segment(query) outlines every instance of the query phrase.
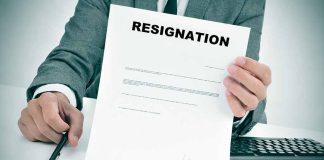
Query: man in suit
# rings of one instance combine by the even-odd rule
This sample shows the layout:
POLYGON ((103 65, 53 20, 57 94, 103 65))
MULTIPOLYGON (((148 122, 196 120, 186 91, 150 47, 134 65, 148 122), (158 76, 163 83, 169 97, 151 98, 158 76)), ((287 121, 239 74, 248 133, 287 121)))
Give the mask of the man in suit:
POLYGON ((265 0, 168 0, 79 0, 74 15, 66 25, 65 32, 59 44, 48 56, 38 69, 38 73, 27 91, 28 106, 22 110, 18 125, 23 135, 30 141, 59 142, 62 132, 69 130, 68 140, 71 145, 76 146, 82 133, 83 121, 83 114, 79 111, 82 107, 82 97, 86 96, 96 98, 98 89, 101 69, 110 4, 116 4, 162 12, 163 10, 169 13, 173 12, 178 15, 237 25, 245 26, 251 28, 250 37, 246 57, 238 57, 234 61, 228 68, 229 75, 224 80, 224 84, 226 88, 226 94, 229 105, 235 117, 234 124, 240 122, 240 119, 246 115, 247 111, 254 111, 252 117, 256 121, 261 122, 265 122, 265 116, 264 111, 267 88, 271 82, 271 72, 268 66, 258 62, 259 56, 259 48, 264 12, 265 0), (178 5, 171 7, 171 12, 167 11, 167 6, 172 6, 171 3, 178 5))

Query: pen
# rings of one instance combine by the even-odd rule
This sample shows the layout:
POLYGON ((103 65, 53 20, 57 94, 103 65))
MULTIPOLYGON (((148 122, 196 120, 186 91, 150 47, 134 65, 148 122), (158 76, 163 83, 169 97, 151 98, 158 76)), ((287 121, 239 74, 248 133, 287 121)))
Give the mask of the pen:
POLYGON ((60 141, 57 145, 50 158, 48 159, 51 160, 57 160, 60 155, 60 152, 64 146, 68 139, 68 132, 64 132, 66 133, 63 133, 63 135, 60 141))

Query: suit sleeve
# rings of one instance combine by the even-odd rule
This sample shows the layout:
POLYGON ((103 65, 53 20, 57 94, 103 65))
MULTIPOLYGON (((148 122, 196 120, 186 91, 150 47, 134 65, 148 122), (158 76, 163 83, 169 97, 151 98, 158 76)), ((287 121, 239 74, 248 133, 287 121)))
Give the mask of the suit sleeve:
POLYGON ((80 110, 82 107, 82 99, 90 82, 90 81, 101 69, 107 25, 110 1, 101 0, 79 0, 73 16, 65 26, 65 32, 59 44, 48 56, 38 69, 37 74, 29 88, 27 90, 27 100, 29 101, 38 87, 47 84, 63 84, 72 89, 76 96, 77 106, 80 110))
POLYGON ((253 59, 258 60, 259 60, 259 53, 261 36, 262 30, 263 22, 265 7, 265 0, 245 0, 244 4, 239 15, 235 21, 234 24, 251 28, 251 29, 248 46, 247 51, 247 56, 253 59))
MULTIPOLYGON (((265 9, 265 0, 245 0, 244 4, 239 15, 233 24, 237 25, 244 26, 251 28, 251 29, 248 46, 246 56, 258 61, 259 59, 260 42, 261 38, 262 28, 265 9)), ((264 111, 266 103, 266 100, 264 100, 259 103, 257 107, 253 112, 253 117, 251 125, 246 127, 245 131, 244 131, 240 134, 244 134, 247 132, 252 129, 252 128, 257 122, 266 123, 266 117, 264 111)))

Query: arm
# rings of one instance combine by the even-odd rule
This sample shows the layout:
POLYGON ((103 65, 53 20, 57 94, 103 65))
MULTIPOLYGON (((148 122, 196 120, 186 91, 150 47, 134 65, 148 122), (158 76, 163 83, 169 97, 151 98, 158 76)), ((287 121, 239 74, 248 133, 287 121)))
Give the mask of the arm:
MULTIPOLYGON (((23 135, 30 141, 59 142, 62 132, 69 130, 68 135, 69 142, 72 146, 76 146, 82 133, 83 123, 83 114, 79 111, 82 107, 82 99, 88 86, 92 84, 93 80, 97 78, 100 72, 106 32, 109 8, 109 1, 99 0, 79 0, 74 15, 66 25, 65 32, 58 47, 53 50, 39 68, 36 76, 27 91, 28 105, 22 110, 20 119, 18 121, 18 125, 23 135), (32 99, 36 89, 47 84, 61 84, 71 89, 76 98, 78 109, 71 105, 67 96, 58 92, 48 92, 40 94, 36 99, 32 99)), ((65 90, 69 92, 70 89, 65 90)))
POLYGON ((261 36, 263 24, 263 21, 265 9, 265 0, 245 0, 245 2, 238 17, 237 18, 234 23, 234 25, 238 25, 247 27, 251 28, 248 46, 247 50, 247 54, 246 56, 258 61, 259 59, 259 55, 261 36))
POLYGON ((267 86, 271 83, 271 79, 269 75, 271 75, 269 67, 263 64, 257 62, 259 59, 259 55, 260 43, 262 28, 264 14, 265 0, 246 0, 241 10, 239 15, 233 24, 237 25, 244 26, 251 28, 247 52, 246 56, 251 58, 241 58, 236 60, 234 64, 229 67, 230 76, 224 80, 225 87, 227 88, 227 97, 230 104, 232 108, 233 112, 236 116, 240 117, 244 116, 247 111, 253 110, 252 115, 252 123, 246 125, 241 134, 244 134, 248 131, 253 127, 255 123, 260 122, 266 123, 264 111, 266 102, 265 99, 267 86), (242 64, 242 59, 247 63, 242 64))
POLYGON ((82 98, 84 95, 87 87, 94 76, 100 72, 103 54, 109 9, 109 1, 99 0, 80 0, 77 5, 74 15, 66 25, 64 34, 60 42, 59 46, 52 51, 41 65, 38 70, 37 76, 34 79, 27 91, 27 97, 28 101, 32 98, 35 91, 38 87, 47 84, 53 84, 57 83, 66 85, 73 90, 76 95, 77 106, 80 110, 82 107, 82 98))

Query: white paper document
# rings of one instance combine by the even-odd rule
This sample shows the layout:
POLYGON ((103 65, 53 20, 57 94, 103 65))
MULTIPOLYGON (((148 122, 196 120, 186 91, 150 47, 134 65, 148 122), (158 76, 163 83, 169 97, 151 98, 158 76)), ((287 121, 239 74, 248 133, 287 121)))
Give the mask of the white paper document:
POLYGON ((230 142, 233 117, 225 97, 224 88, 222 81, 226 75, 226 67, 238 56, 245 56, 250 29, 243 27, 160 13, 115 5, 111 5, 99 91, 86 159, 91 160, 103 159, 108 160, 208 160, 230 159, 230 142))

